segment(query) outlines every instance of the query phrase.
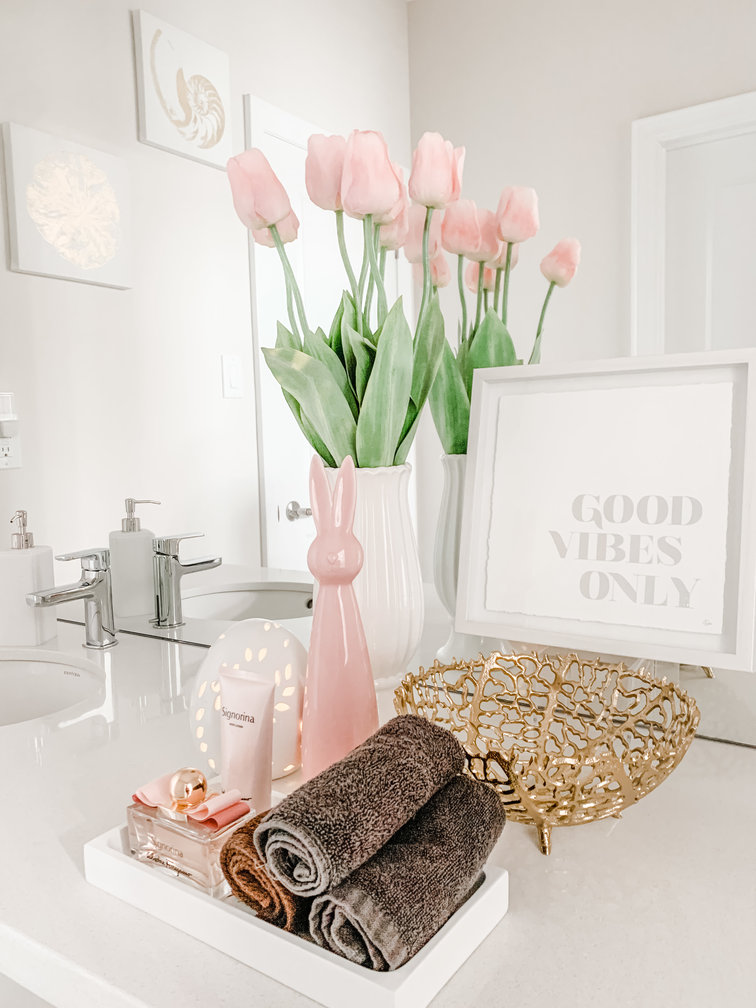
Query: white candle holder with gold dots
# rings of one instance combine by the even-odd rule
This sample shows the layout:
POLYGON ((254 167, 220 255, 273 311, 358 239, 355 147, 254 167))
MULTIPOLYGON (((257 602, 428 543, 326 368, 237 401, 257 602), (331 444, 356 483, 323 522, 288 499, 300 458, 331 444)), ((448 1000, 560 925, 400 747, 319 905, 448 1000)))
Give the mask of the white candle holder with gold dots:
POLYGON ((220 722, 221 698, 219 672, 224 667, 250 671, 275 683, 272 778, 277 779, 293 773, 301 764, 301 723, 307 652, 300 640, 288 629, 270 620, 254 618, 235 623, 211 646, 197 674, 191 697, 189 714, 191 735, 200 757, 200 762, 211 776, 218 775, 220 766, 220 722))

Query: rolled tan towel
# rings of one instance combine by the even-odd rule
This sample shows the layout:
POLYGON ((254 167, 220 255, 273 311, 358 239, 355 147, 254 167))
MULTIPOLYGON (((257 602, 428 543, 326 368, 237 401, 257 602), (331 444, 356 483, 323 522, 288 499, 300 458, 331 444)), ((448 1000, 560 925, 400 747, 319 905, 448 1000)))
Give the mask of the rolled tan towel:
POLYGON ((309 918, 311 936, 321 946, 353 962, 380 971, 394 970, 406 962, 428 942, 480 883, 482 869, 504 826, 505 810, 497 794, 485 784, 459 775, 438 792, 377 854, 336 887, 313 900, 309 918))
POLYGON ((270 876, 254 845, 253 838, 254 830, 268 812, 264 812, 250 820, 233 833, 223 846, 220 856, 220 865, 234 895, 254 910, 259 918, 290 932, 297 933, 306 932, 308 916, 311 900, 294 895, 275 879, 270 876))
POLYGON ((357 748, 284 799, 257 827, 253 840, 270 874, 298 896, 314 896, 331 889, 377 852, 442 787, 463 770, 466 761, 461 746, 449 731, 413 714, 393 718, 357 748))

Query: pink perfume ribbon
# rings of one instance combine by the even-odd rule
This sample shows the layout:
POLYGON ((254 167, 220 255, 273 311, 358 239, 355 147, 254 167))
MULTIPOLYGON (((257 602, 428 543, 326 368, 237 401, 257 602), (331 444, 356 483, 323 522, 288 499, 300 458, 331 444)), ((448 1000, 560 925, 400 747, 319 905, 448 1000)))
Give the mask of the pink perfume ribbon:
MULTIPOLYGON (((219 794, 212 794, 202 803, 186 811, 187 818, 193 821, 204 823, 216 829, 223 828, 249 813, 252 807, 242 799, 240 791, 233 789, 219 794)), ((134 792, 132 800, 148 807, 170 809, 172 801, 169 785, 173 774, 169 773, 151 781, 134 792)))

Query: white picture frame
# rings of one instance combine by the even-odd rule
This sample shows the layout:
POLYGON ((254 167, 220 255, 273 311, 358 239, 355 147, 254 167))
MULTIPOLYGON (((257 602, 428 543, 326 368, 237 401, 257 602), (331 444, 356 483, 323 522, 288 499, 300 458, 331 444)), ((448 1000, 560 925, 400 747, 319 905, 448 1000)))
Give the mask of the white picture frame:
POLYGON ((10 267, 13 271, 124 289, 131 287, 130 187, 127 165, 123 159, 26 126, 5 122, 3 126, 3 135, 10 243, 10 267))
POLYGON ((627 359, 560 366, 485 368, 474 373, 455 627, 458 631, 547 646, 753 671, 756 585, 756 503, 754 496, 756 449, 756 351, 742 350, 627 359))
POLYGON ((136 69, 138 112, 138 137, 141 142, 178 155, 225 170, 228 159, 232 156, 230 61, 226 53, 142 10, 132 10, 136 69))

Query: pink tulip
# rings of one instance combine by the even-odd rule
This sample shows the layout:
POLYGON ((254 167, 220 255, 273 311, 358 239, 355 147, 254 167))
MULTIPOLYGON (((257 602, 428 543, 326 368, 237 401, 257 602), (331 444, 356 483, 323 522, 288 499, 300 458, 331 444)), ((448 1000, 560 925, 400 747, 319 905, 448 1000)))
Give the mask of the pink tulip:
MULTIPOLYGON (((404 245, 405 256, 410 263, 422 263, 423 254, 422 245, 423 233, 426 215, 426 208, 419 204, 413 204, 408 210, 408 233, 404 245)), ((430 261, 437 255, 441 241, 441 221, 439 213, 432 213, 428 244, 428 255, 430 261)))
POLYGON ((522 242, 534 236, 539 228, 538 200, 536 192, 532 188, 516 186, 508 186, 502 191, 497 211, 498 236, 502 241, 511 243, 522 242))
POLYGON ((455 148, 438 133, 425 132, 421 138, 413 154, 412 169, 409 181, 409 197, 416 203, 428 207, 442 209, 460 198, 462 175, 465 152, 464 148, 455 148))
POLYGON ((346 146, 345 138, 338 135, 329 136, 314 134, 308 140, 308 151, 305 163, 305 184, 311 201, 324 210, 337 211, 342 209, 341 188, 346 146))
POLYGON ((540 267, 543 276, 549 281, 559 287, 565 287, 574 276, 580 261, 581 246, 577 239, 564 239, 559 241, 552 251, 542 260, 540 267))
POLYGON ((228 160, 227 171, 232 193, 234 207, 243 224, 251 230, 266 228, 283 220, 292 210, 287 193, 262 152, 254 148, 228 160))
POLYGON ((445 250, 453 254, 466 256, 470 257, 479 250, 482 238, 477 206, 473 200, 461 199, 450 204, 446 209, 443 216, 441 233, 443 246, 445 250))
POLYGON ((449 205, 444 214, 441 233, 443 246, 448 251, 476 261, 486 261, 496 256, 499 244, 496 232, 496 217, 490 210, 478 209, 475 203, 469 200, 460 200, 449 205))
POLYGON ((346 143, 341 189, 341 197, 344 210, 350 217, 361 219, 371 214, 378 222, 391 219, 391 213, 399 204, 402 193, 402 186, 389 157, 387 146, 381 134, 374 131, 360 131, 354 130, 346 143))
POLYGON ((451 278, 451 274, 448 262, 443 252, 439 251, 430 261, 431 284, 435 287, 444 287, 448 285, 451 278))
POLYGON ((404 215, 405 217, 409 207, 409 202, 403 176, 403 169, 399 166, 392 163, 392 167, 399 182, 400 192, 399 198, 388 212, 374 215, 374 223, 382 226, 391 224, 404 215))
MULTIPOLYGON (((466 266, 464 277, 465 283, 468 289, 474 294, 478 294, 478 284, 480 267, 478 262, 471 262, 466 266)), ((495 287, 495 270, 485 266, 483 273, 483 289, 489 291, 494 291, 495 287)))
MULTIPOLYGON (((448 285, 451 279, 451 273, 448 262, 441 251, 430 262, 430 274, 432 286, 436 288, 445 287, 448 285)), ((422 287, 424 280, 423 268, 421 263, 414 263, 412 267, 413 271, 413 279, 418 287, 422 287)))
POLYGON ((380 226, 379 231, 379 242, 382 247, 389 250, 395 251, 403 246, 407 238, 409 227, 409 205, 405 204, 398 216, 389 222, 380 226))
MULTIPOLYGON (((496 256, 492 259, 486 262, 487 266, 493 269, 504 269, 506 265, 508 243, 502 241, 499 245, 499 250, 496 256)), ((510 269, 512 269, 517 265, 519 258, 519 243, 511 243, 510 269)))
MULTIPOLYGON (((299 221, 293 210, 285 218, 276 225, 277 230, 283 244, 291 242, 297 238, 299 226, 299 221)), ((252 229, 252 235, 255 242, 268 247, 275 247, 275 243, 270 228, 252 229)))

